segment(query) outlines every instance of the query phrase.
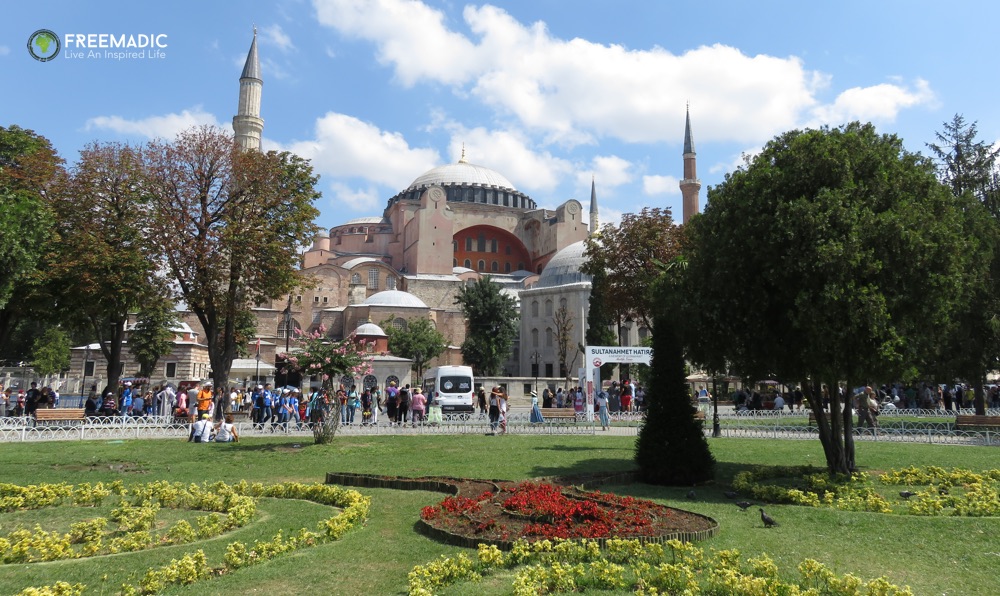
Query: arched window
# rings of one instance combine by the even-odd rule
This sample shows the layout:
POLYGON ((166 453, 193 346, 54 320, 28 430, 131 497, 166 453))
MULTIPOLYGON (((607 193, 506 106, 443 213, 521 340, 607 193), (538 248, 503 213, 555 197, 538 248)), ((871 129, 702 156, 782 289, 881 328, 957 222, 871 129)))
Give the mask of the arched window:
POLYGON ((531 314, 534 318, 539 316, 539 304, 537 300, 533 300, 531 304, 531 314))
POLYGON ((486 252, 487 248, 486 247, 486 238, 484 233, 479 233, 477 241, 477 252, 486 252))
POLYGON ((345 375, 340 378, 340 383, 345 390, 349 390, 352 386, 356 384, 353 377, 349 375, 345 375))
POLYGON ((395 277, 391 275, 387 275, 386 280, 386 288, 389 290, 395 290, 397 287, 397 281, 395 277))
POLYGON ((375 268, 370 268, 368 274, 368 289, 378 290, 379 284, 379 269, 375 268))
POLYGON ((465 239, 465 250, 471 252, 473 249, 473 240, 471 236, 465 239))
POLYGON ((465 259, 464 262, 464 266, 465 268, 470 269, 472 268, 472 264, 470 259, 465 259))
POLYGON ((531 331, 532 347, 533 347, 537 348, 539 344, 538 342, 539 340, 538 334, 539 336, 539 334, 537 329, 532 329, 531 331))
POLYGON ((356 272, 352 274, 351 281, 352 284, 360 284, 361 282, 361 277, 359 273, 356 272))
POLYGON ((554 342, 554 334, 552 328, 547 328, 545 332, 545 347, 552 347, 554 342))
POLYGON ((566 298, 561 298, 560 301, 560 309, 566 309, 568 304, 566 298))
POLYGON ((499 265, 497 261, 492 261, 491 266, 491 271, 494 272, 498 272, 499 270, 499 265))
POLYGON ((523 262, 518 262, 517 267, 518 270, 524 270, 524 266, 523 262))
POLYGON ((506 244, 505 247, 505 253, 506 255, 510 255, 511 253, 511 246, 508 244, 506 244))
POLYGON ((377 386, 378 381, 376 376, 372 375, 366 375, 363 380, 363 389, 370 389, 377 386))
POLYGON ((453 258, 453 267, 457 267, 458 266, 458 262, 457 258, 453 258))
POLYGON ((504 272, 509 274, 511 271, 511 266, 509 262, 506 262, 504 265, 504 272))
POLYGON ((545 315, 548 316, 553 316, 553 302, 551 299, 547 299, 545 303, 545 315))
POLYGON ((457 240, 453 240, 453 252, 458 252, 458 242, 457 240))
POLYGON ((478 262, 478 268, 477 270, 481 272, 485 272, 486 271, 486 267, 485 260, 480 259, 478 262))
POLYGON ((490 252, 495 253, 499 252, 498 251, 498 242, 495 238, 490 241, 490 252))
MULTIPOLYGON (((285 338, 287 332, 286 327, 285 320, 283 317, 279 319, 277 330, 277 338, 285 338)), ((291 337, 294 337, 294 330, 302 328, 296 319, 292 319, 290 327, 291 333, 291 337)))
POLYGON ((396 375, 390 375, 386 377, 384 387, 388 387, 390 384, 395 383, 398 388, 400 380, 396 375))

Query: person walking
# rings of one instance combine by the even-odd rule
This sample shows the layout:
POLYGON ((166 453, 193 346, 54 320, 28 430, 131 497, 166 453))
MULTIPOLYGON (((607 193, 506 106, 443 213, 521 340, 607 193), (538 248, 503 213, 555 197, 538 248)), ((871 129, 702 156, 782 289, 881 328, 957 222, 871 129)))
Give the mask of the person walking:
POLYGON ((500 404, 502 393, 499 387, 497 386, 492 389, 489 397, 488 406, 489 417, 491 432, 490 434, 494 434, 497 432, 500 418, 500 404))
POLYGON ((608 394, 602 390, 597 394, 596 401, 599 411, 599 416, 603 430, 607 430, 610 425, 608 407, 608 394))
POLYGON ((423 422, 426 408, 426 398, 423 394, 421 388, 418 387, 413 389, 413 395, 411 399, 411 404, 412 414, 411 418, 413 426, 416 427, 418 422, 423 422))

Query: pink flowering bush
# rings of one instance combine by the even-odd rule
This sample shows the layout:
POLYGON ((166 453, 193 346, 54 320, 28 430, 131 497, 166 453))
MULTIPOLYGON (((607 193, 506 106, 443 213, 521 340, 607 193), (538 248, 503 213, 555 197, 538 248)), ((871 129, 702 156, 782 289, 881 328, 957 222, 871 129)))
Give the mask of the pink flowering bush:
MULTIPOLYGON (((278 358, 284 361, 282 372, 294 371, 306 376, 317 376, 321 378, 324 390, 333 392, 335 380, 347 374, 355 378, 364 376, 372 373, 371 355, 365 352, 365 339, 355 343, 351 337, 340 341, 334 341, 325 335, 326 329, 322 326, 310 333, 305 333, 297 328, 295 341, 300 350, 295 352, 277 354, 278 358)), ((316 443, 328 443, 335 434, 340 420, 338 399, 331 399, 323 404, 323 417, 313 427, 316 443)))

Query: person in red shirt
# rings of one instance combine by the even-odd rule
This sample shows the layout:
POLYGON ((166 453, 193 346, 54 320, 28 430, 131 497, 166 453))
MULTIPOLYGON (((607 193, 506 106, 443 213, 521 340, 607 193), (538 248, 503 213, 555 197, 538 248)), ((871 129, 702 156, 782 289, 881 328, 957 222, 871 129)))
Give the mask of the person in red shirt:
POLYGON ((198 392, 196 399, 198 414, 199 420, 203 414, 211 414, 211 408, 214 397, 211 382, 206 382, 198 392))

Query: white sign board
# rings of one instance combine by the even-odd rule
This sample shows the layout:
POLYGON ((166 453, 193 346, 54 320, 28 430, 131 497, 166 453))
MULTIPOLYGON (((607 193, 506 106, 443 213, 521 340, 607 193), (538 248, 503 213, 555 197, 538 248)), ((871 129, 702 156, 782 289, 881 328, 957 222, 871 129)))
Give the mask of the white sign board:
POLYGON ((653 352, 652 347, 585 346, 585 368, 587 376, 583 384, 586 391, 586 401, 585 408, 588 421, 593 420, 593 414, 594 392, 600 390, 599 382, 593 382, 599 378, 599 370, 602 365, 612 363, 645 364, 650 366, 653 352))

